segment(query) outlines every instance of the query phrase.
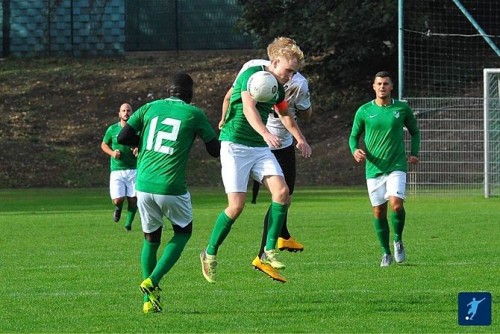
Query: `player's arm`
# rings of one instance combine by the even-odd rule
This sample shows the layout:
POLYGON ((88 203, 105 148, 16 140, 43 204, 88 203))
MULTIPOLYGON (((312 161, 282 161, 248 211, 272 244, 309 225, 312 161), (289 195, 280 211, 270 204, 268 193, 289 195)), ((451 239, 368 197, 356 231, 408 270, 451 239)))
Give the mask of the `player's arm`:
POLYGON ((288 131, 290 132, 297 142, 296 146, 301 152, 302 156, 307 158, 311 156, 312 152, 311 148, 307 142, 294 118, 289 115, 288 109, 288 105, 285 99, 281 102, 275 106, 275 109, 280 118, 281 121, 288 131))
POLYGON ((410 108, 406 122, 405 120, 405 125, 409 132, 411 136, 410 142, 411 152, 409 157, 408 162, 412 164, 417 164, 419 161, 419 157, 418 159, 420 148, 420 132, 417 121, 413 113, 410 108))
POLYGON ((359 143, 359 139, 363 131, 363 125, 359 111, 355 115, 353 124, 349 138, 349 147, 352 154, 356 162, 363 162, 366 158, 366 152, 358 147, 359 143))
POLYGON ((228 109, 231 95, 232 95, 233 90, 232 86, 226 93, 224 97, 222 107, 221 118, 218 124, 218 128, 221 129, 223 126, 225 122, 225 119, 226 113, 228 109))
POLYGON ((101 148, 103 152, 107 154, 111 157, 117 159, 119 159, 120 155, 120 151, 118 150, 113 150, 107 143, 103 141, 101 144, 101 148))
POLYGON ((205 143, 205 147, 207 152, 212 156, 216 158, 220 156, 220 143, 218 139, 216 138, 213 139, 205 143))
POLYGON ((301 119, 306 121, 310 119, 312 115, 312 107, 310 107, 304 110, 297 110, 296 113, 297 117, 301 119))
POLYGON ((290 97, 289 102, 293 102, 296 112, 296 116, 302 120, 306 121, 310 119, 312 115, 312 108, 310 98, 310 94, 307 80, 303 79, 300 83, 298 87, 297 92, 292 94, 290 97))
POLYGON ((123 145, 134 146, 138 146, 139 144, 139 136, 137 135, 135 130, 128 124, 126 124, 122 129, 118 135, 117 138, 118 143, 123 145))
POLYGON ((250 95, 247 91, 242 91, 241 95, 243 106, 243 112, 249 124, 253 127, 255 131, 261 135, 269 146, 279 148, 277 147, 281 147, 281 140, 276 136, 270 133, 265 124, 263 123, 259 113, 256 108, 256 102, 250 95))

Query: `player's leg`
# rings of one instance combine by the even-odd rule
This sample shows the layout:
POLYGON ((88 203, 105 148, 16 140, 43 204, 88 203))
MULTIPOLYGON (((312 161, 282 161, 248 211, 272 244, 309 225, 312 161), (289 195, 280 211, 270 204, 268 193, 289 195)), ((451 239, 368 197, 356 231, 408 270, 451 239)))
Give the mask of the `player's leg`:
POLYGON ((271 175, 264 177, 263 182, 271 193, 272 198, 272 202, 269 209, 268 220, 268 230, 265 248, 264 249, 264 253, 275 251, 277 240, 282 228, 286 215, 288 206, 287 205, 289 201, 289 191, 283 176, 279 175, 271 175))
POLYGON ((219 214, 216 221, 210 237, 209 243, 206 250, 207 254, 212 255, 216 255, 219 247, 223 242, 229 233, 233 224, 242 212, 244 207, 245 201, 245 193, 238 192, 238 193, 227 193, 228 205, 226 209, 219 214))
POLYGON ((113 221, 116 222, 120 221, 122 210, 123 205, 126 195, 126 190, 125 185, 122 181, 121 171, 111 171, 110 176, 110 181, 109 186, 110 196, 115 207, 113 213, 113 221))
MULTIPOLYGON (((274 280, 284 283, 287 280, 275 269, 281 269, 285 267, 283 263, 277 260, 275 252, 276 240, 281 229, 280 226, 286 214, 286 205, 279 203, 273 201, 266 214, 261 245, 258 256, 252 261, 252 266, 256 269, 261 271, 274 280), (268 248, 266 251, 266 245, 268 248)), ((268 188, 268 178, 266 178, 264 183, 268 188)), ((284 179, 281 178, 285 186, 284 179)), ((278 176, 274 176, 274 178, 278 178, 278 176)), ((285 201, 284 197, 281 201, 285 201)))
MULTIPOLYGON (((148 278, 155 268, 157 263, 157 253, 161 243, 162 227, 151 233, 144 233, 144 238, 141 253, 142 282, 141 287, 148 278)), ((154 298, 158 299, 159 304, 159 286, 157 290, 150 280, 147 285, 148 290, 143 290, 142 286, 141 290, 143 293, 143 312, 146 313, 161 311, 161 303, 160 307, 156 307, 151 303, 149 295, 153 293, 154 298)))
POLYGON ((382 267, 389 266, 392 261, 392 256, 389 244, 389 226, 387 218, 387 209, 386 186, 387 176, 383 175, 376 178, 367 179, 367 185, 370 201, 372 205, 373 219, 374 228, 382 250, 382 258, 381 265, 382 267))
POLYGON ((244 206, 245 198, 245 193, 227 193, 228 202, 228 206, 225 210, 221 212, 217 218, 206 249, 201 252, 200 257, 202 268, 202 272, 206 280, 210 283, 215 283, 216 279, 216 271, 217 261, 216 257, 219 248, 229 233, 235 221, 242 211, 244 206))
POLYGON ((257 156, 253 148, 247 146, 236 144, 231 142, 223 141, 221 144, 221 175, 227 197, 228 203, 227 207, 218 216, 214 225, 206 251, 207 255, 216 255, 219 247, 230 232, 232 225, 242 212, 244 208, 250 172, 254 161, 257 156))
MULTIPOLYGON (((280 150, 273 150, 278 162, 282 168, 286 183, 289 189, 290 201, 288 204, 288 209, 289 211, 294 190, 296 178, 296 162, 294 145, 292 145, 280 150)), ((288 210, 278 239, 278 250, 286 250, 293 252, 301 251, 305 248, 301 243, 297 242, 290 234, 288 228, 288 210)))
POLYGON ((388 221, 387 218, 387 202, 377 206, 372 207, 374 218, 373 220, 374 224, 375 231, 377 235, 383 254, 391 255, 391 252, 389 244, 389 234, 390 234, 388 221))
POLYGON ((250 175, 253 179, 259 181, 263 181, 265 186, 270 189, 273 203, 270 208, 268 217, 265 221, 270 223, 265 225, 265 237, 261 245, 267 245, 270 235, 269 231, 272 231, 272 240, 268 243, 273 245, 267 251, 270 256, 266 256, 266 252, 263 252, 262 256, 257 256, 252 262, 252 266, 256 269, 260 270, 273 279, 282 282, 286 282, 286 279, 280 275, 274 267, 269 263, 273 262, 276 267, 285 267, 274 258, 274 249, 276 244, 276 240, 282 225, 283 215, 286 211, 286 203, 288 203, 288 189, 284 180, 282 170, 275 157, 267 147, 260 147, 258 148, 252 148, 250 152, 246 152, 248 156, 254 157, 251 167, 250 175), (285 208, 284 212, 280 212, 280 208, 285 208), (273 181, 275 177, 280 179, 277 181, 273 181), (268 181, 271 177, 272 179, 270 185, 268 181), (280 207, 277 209, 273 207, 280 207))
MULTIPOLYGON (((292 190, 293 188, 293 184, 295 184, 294 176, 291 169, 287 167, 289 162, 289 155, 290 151, 288 148, 291 147, 294 158, 296 153, 293 150, 293 145, 286 148, 271 151, 276 159, 282 170, 287 185, 290 192, 290 186, 288 182, 292 182, 292 190), (288 171, 288 180, 286 176, 288 171)), ((269 207, 264 218, 263 226, 262 231, 262 237, 260 245, 259 253, 259 257, 262 257, 264 254, 264 249, 266 245, 268 233, 269 219, 271 211, 271 207, 269 207)), ((290 238, 286 224, 287 215, 286 214, 283 223, 279 236, 280 237, 287 234, 288 236, 286 239, 290 238)), ((280 239, 278 238, 278 244, 280 239)))
POLYGON ((126 221, 124 226, 127 231, 131 230, 133 220, 134 220, 137 210, 137 201, 135 189, 136 171, 135 169, 133 170, 128 170, 127 173, 126 189, 127 201, 127 212, 126 221))
POLYGON ((192 231, 193 212, 192 207, 190 194, 188 191, 186 194, 178 196, 159 195, 155 195, 156 203, 161 209, 163 216, 167 217, 172 224, 174 233, 173 237, 166 244, 162 254, 157 263, 156 267, 150 275, 153 284, 157 286, 165 274, 170 270, 180 257, 185 246, 191 237, 192 231))
POLYGON ((132 227, 132 223, 135 217, 137 210, 137 198, 135 197, 127 197, 127 212, 126 221, 124 226, 127 231, 130 231, 132 227))
POLYGON ((400 263, 404 261, 406 257, 405 249, 403 243, 403 232, 405 224, 406 212, 405 213, 404 203, 406 183, 406 173, 399 171, 395 171, 390 174, 387 181, 387 193, 389 197, 389 202, 392 210, 390 215, 391 219, 391 225, 393 233, 394 257, 397 263, 400 263))
POLYGON ((137 192, 138 208, 141 218, 141 222, 144 238, 141 254, 142 282, 140 288, 144 295, 144 302, 143 311, 147 313, 151 310, 156 311, 161 311, 161 304, 159 304, 159 287, 154 285, 149 278, 150 274, 155 270, 157 263, 157 254, 161 241, 163 222, 163 214, 160 207, 156 203, 152 194, 141 192, 137 192), (157 305, 152 308, 150 304, 154 300, 157 305))
POLYGON ((227 194, 228 206, 218 215, 206 249, 201 252, 200 257, 202 268, 202 273, 209 283, 215 283, 217 261, 216 256, 219 247, 223 242, 229 233, 232 226, 243 210, 245 203, 246 193, 248 185, 250 171, 254 157, 253 148, 225 141, 221 142, 221 154, 220 156, 222 169, 221 170, 222 180, 227 194))
POLYGON ((254 180, 253 182, 252 191, 252 198, 251 202, 252 204, 256 204, 256 200, 259 192, 260 186, 260 182, 254 180))

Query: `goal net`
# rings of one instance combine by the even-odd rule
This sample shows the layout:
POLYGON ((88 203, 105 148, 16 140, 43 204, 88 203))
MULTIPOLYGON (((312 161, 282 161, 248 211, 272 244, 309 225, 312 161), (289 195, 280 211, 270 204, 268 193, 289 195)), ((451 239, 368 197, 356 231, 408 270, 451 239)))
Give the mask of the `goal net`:
MULTIPOLYGON (((486 178, 485 173, 498 172, 498 167, 489 161, 487 166, 486 147, 492 152, 499 147, 493 143, 495 130, 490 129, 489 135, 486 134, 485 107, 483 88, 483 68, 500 68, 500 7, 495 1, 485 0, 399 0, 403 5, 402 44, 399 49, 404 58, 400 68, 400 98, 407 101, 416 114, 421 130, 421 142, 420 164, 410 169, 408 180, 408 194, 481 195, 485 192, 486 186, 490 186, 491 196, 495 193, 494 183, 498 184, 498 176, 490 175, 486 178)), ((490 122, 491 127, 499 126, 490 122)))

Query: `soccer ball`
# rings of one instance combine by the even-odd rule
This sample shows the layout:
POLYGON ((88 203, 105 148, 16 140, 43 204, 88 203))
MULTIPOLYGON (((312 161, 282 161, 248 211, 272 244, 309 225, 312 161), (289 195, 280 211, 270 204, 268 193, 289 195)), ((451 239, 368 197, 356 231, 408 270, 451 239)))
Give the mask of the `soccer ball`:
POLYGON ((275 77, 270 73, 266 71, 259 71, 251 75, 247 83, 247 90, 253 99, 258 102, 268 102, 273 99, 276 95, 278 91, 278 83, 275 77))

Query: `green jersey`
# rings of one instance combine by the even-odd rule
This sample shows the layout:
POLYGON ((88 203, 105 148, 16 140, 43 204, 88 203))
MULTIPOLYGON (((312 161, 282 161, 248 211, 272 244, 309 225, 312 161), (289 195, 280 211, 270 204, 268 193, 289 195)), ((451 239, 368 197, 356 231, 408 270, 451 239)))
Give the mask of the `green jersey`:
POLYGON ((190 151, 196 136, 200 137, 205 143, 216 138, 216 134, 202 110, 175 97, 171 97, 164 100, 158 100, 146 104, 134 112, 127 122, 140 136, 137 172, 136 189, 143 192, 165 195, 183 195, 188 191, 185 173, 190 151))
POLYGON ((105 134, 103 138, 103 142, 109 146, 110 146, 112 150, 119 150, 121 154, 119 159, 111 158, 110 161, 110 170, 112 171, 132 169, 136 169, 137 162, 137 158, 133 155, 132 146, 122 145, 117 142, 117 137, 122 128, 119 122, 108 127, 105 134))
POLYGON ((391 104, 386 106, 378 106, 374 100, 361 106, 356 112, 352 129, 349 140, 350 149, 353 154, 358 147, 358 142, 363 132, 365 133, 364 140, 366 150, 366 178, 374 178, 380 175, 390 173, 394 171, 400 171, 407 172, 407 160, 404 139, 404 127, 407 128, 411 136, 411 155, 418 156, 420 145, 420 134, 417 121, 410 107, 401 101, 393 100, 391 104))
MULTIPOLYGON (((243 105, 241 95, 242 91, 247 91, 247 83, 250 76, 256 72, 265 70, 265 66, 254 66, 247 69, 238 75, 233 85, 233 91, 230 100, 228 109, 226 113, 224 126, 222 127, 219 139, 222 141, 228 141, 241 144, 252 147, 267 147, 268 145, 259 133, 255 131, 246 118, 243 112, 243 105)), ((272 100, 268 102, 257 102, 256 107, 261 117, 263 123, 266 124, 269 114, 273 111, 272 106, 284 100, 285 95, 284 86, 278 83, 278 92, 272 100)))

